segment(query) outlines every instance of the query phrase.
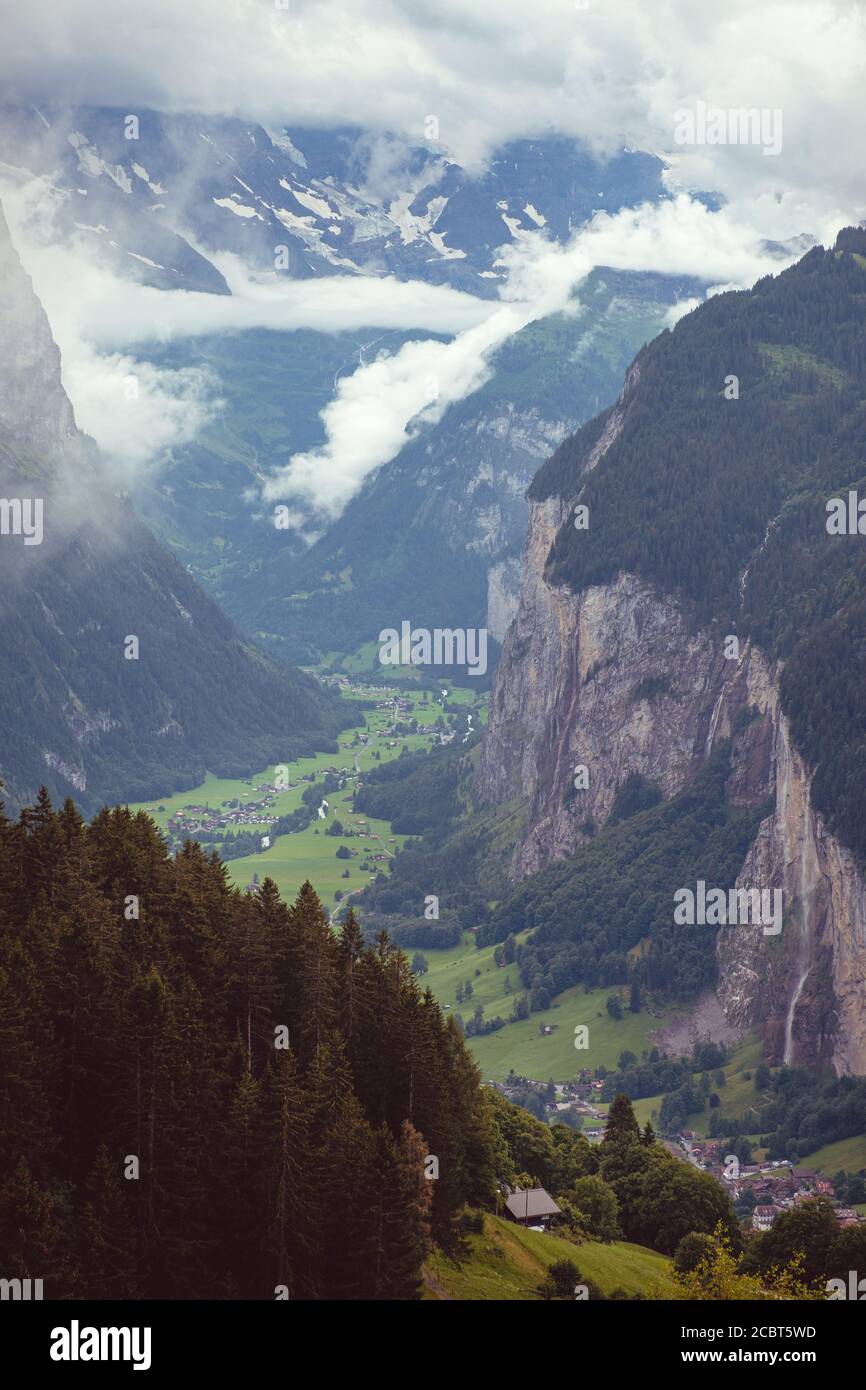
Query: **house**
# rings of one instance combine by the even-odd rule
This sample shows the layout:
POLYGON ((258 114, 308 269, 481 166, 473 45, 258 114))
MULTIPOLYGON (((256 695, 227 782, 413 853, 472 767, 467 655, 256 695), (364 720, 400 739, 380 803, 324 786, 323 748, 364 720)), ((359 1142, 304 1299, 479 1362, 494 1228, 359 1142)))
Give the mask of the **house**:
POLYGON ((835 1212, 837 1221, 841 1226, 846 1227, 853 1226, 859 1224, 859 1218, 857 1212, 851 1208, 847 1207, 838 1207, 835 1212))
POLYGON ((816 1190, 820 1194, 833 1197, 835 1190, 834 1185, 832 1181, 824 1177, 818 1176, 815 1181, 816 1190))
POLYGON ((754 1208, 752 1216, 752 1225, 754 1230, 765 1231, 770 1229, 781 1212, 780 1208, 774 1205, 758 1205, 754 1208))
POLYGON ((511 1219, 524 1226, 546 1226, 554 1216, 560 1214, 561 1210, 545 1189, 539 1187, 525 1190, 517 1189, 509 1195, 506 1201, 506 1210, 511 1219))
POLYGON ((774 1190, 776 1197, 782 1197, 790 1200, 795 1196, 798 1189, 794 1179, 782 1179, 774 1182, 774 1190))

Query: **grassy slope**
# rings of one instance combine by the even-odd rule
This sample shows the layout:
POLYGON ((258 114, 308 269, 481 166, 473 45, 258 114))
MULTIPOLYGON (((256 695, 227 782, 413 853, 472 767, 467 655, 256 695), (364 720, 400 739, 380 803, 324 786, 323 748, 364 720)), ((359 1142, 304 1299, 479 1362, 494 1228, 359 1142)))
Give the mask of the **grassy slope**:
MULTIPOLYGON (((754 1072, 762 1057, 761 1042, 751 1033, 736 1050, 723 1069, 726 1079, 726 1087, 720 1088, 713 1082, 713 1089, 719 1093, 723 1113, 732 1118, 747 1118, 754 1133, 760 1130, 760 1113, 766 1101, 754 1086, 754 1072), (750 1079, 746 1079, 746 1072, 751 1073, 750 1079)), ((657 1095, 634 1101, 634 1110, 641 1124, 649 1120, 655 1123, 662 1096, 657 1095)), ((689 1128, 702 1137, 706 1137, 710 1111, 706 1110, 689 1115, 689 1128)))
MULTIPOLYGON (((520 1075, 541 1080, 572 1080, 580 1067, 615 1066, 621 1052, 628 1049, 638 1054, 649 1045, 646 1034, 664 1022, 647 1013, 632 1014, 626 1009, 624 1019, 615 1022, 606 1013, 606 1000, 614 991, 611 987, 587 992, 579 985, 558 995, 547 1010, 485 1036, 468 1040, 485 1079, 504 1079, 511 1068, 520 1075), (574 1048, 574 1027, 580 1023, 589 1027, 589 1048, 579 1051, 574 1048), (538 1035, 539 1023, 547 1023, 556 1030, 549 1036, 538 1035)), ((471 933, 466 932, 461 945, 444 951, 424 950, 430 969, 424 980, 442 1004, 468 1021, 478 1003, 483 1005, 486 1019, 510 1016, 515 998, 524 992, 516 965, 496 967, 491 946, 477 951, 471 933), (474 989, 470 1000, 457 1004, 456 987, 469 979, 474 989), (512 994, 505 991, 506 977, 511 980, 512 994)))
POLYGON ((425 1299, 441 1299, 447 1295, 456 1300, 533 1300, 547 1268, 558 1260, 572 1259, 582 1275, 593 1280, 606 1294, 618 1287, 628 1292, 658 1293, 662 1298, 671 1292, 670 1259, 643 1247, 622 1242, 607 1245, 591 1242, 577 1246, 551 1235, 525 1230, 502 1218, 486 1216, 484 1234, 469 1236, 470 1255, 462 1265, 457 1265, 437 1252, 428 1262, 426 1268, 431 1279, 424 1292, 425 1299))
POLYGON ((859 1135, 825 1145, 801 1160, 800 1164, 831 1176, 840 1170, 855 1172, 866 1167, 866 1135, 859 1135))

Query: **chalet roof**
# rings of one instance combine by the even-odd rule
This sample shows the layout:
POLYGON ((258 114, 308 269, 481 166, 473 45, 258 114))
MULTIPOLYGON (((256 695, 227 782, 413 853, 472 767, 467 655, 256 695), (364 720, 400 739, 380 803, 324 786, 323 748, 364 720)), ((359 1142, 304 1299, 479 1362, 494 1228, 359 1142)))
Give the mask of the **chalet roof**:
POLYGON ((535 1218, 559 1214, 561 1210, 545 1189, 539 1187, 526 1190, 517 1190, 510 1195, 506 1202, 506 1208, 518 1220, 535 1218))

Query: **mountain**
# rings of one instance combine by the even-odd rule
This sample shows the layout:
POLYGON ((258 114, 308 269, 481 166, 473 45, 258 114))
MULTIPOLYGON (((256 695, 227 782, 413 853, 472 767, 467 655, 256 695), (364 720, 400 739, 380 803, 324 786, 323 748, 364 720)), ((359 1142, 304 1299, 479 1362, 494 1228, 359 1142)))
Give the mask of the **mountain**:
POLYGON ((488 381, 475 393, 450 407, 438 424, 424 429, 360 488, 343 513, 310 548, 296 548, 272 527, 220 574, 219 598, 240 624, 295 660, 316 661, 327 652, 350 652, 404 618, 429 627, 486 627, 500 641, 514 611, 516 570, 527 517, 525 492, 540 462, 580 423, 613 398, 633 351, 661 331, 671 304, 696 292, 696 283, 688 279, 600 270, 591 273, 571 311, 533 322, 509 340, 495 353, 488 381))
MULTIPOLYGON (((866 562, 859 533, 833 533, 830 518, 866 491, 863 452, 866 422, 866 230, 851 228, 777 277, 764 277, 749 291, 715 296, 637 354, 619 400, 562 444, 532 482, 519 609, 505 639, 476 790, 494 804, 516 797, 526 807, 526 826, 511 865, 517 879, 545 870, 523 907, 524 925, 543 924, 540 966, 574 982, 584 958, 620 971, 674 973, 690 959, 714 981, 727 1018, 739 1027, 760 1027, 768 1059, 866 1073, 866 884, 864 858, 866 562), (674 893, 700 879, 739 889, 781 891, 783 911, 779 932, 759 925, 675 926, 674 893), (739 849, 745 814, 756 822, 739 849)), ((487 939, 502 939, 513 926, 513 916, 487 927, 487 939)))
POLYGON ((242 257, 248 268, 274 273, 280 246, 278 273, 297 278, 350 274, 394 275, 450 285, 492 298, 504 273, 497 256, 500 246, 540 227, 560 242, 599 208, 609 212, 664 196, 661 159, 638 151, 625 151, 599 161, 575 141, 557 137, 512 142, 496 152, 482 173, 471 173, 448 159, 435 141, 417 143, 356 128, 266 130, 260 125, 229 117, 97 107, 27 108, 0 110, 0 152, 6 176, 49 178, 59 226, 68 237, 83 236, 110 267, 156 287, 227 293, 228 285, 210 256, 227 250, 242 257))
POLYGON ((397 351, 408 339, 436 335, 371 329, 330 333, 307 330, 287 332, 253 329, 237 334, 213 334, 161 344, 149 343, 136 348, 137 356, 158 368, 180 371, 190 368, 206 373, 220 404, 189 444, 174 447, 151 469, 143 470, 135 482, 135 507, 149 526, 229 612, 243 622, 244 608, 237 600, 237 589, 248 586, 253 600, 261 585, 259 574, 290 554, 302 555, 308 548, 300 531, 275 531, 272 510, 246 500, 251 489, 258 491, 268 473, 297 452, 314 448, 322 442, 321 413, 333 396, 336 380, 362 363, 372 342, 376 351, 397 351))
POLYGON ((300 672, 276 666, 249 644, 138 519, 126 498, 113 492, 110 473, 92 441, 79 431, 61 383, 59 354, 46 319, 14 249, 4 221, 0 220, 0 278, 3 324, 0 340, 0 461, 2 465, 0 640, 4 654, 0 700, 0 765, 7 801, 22 805, 43 782, 58 796, 70 794, 88 811, 107 801, 144 798, 199 782, 207 769, 239 775, 316 747, 331 747, 343 717, 333 699, 300 672))
MULTIPOLYGON (((487 627, 498 640, 514 611, 517 555, 527 520, 523 494, 541 460, 582 421, 613 399, 626 365, 640 345, 659 331, 670 304, 697 287, 687 279, 602 271, 582 287, 577 311, 531 325, 498 352, 486 387, 450 410, 372 477, 343 515, 311 546, 300 532, 274 530, 269 511, 251 502, 266 476, 325 440, 321 416, 341 378, 374 354, 395 353, 410 339, 438 337, 430 331, 287 332, 260 329, 134 345, 136 357, 159 368, 204 370, 220 406, 192 443, 173 448, 136 482, 133 502, 143 519, 248 634, 261 636, 281 659, 317 661, 326 653, 353 653, 408 603, 417 623, 487 627), (390 544, 370 555, 371 540, 384 525, 390 544)), ((36 173, 50 189, 55 238, 86 242, 89 253, 116 273, 161 290, 174 288, 228 294, 223 253, 232 253, 254 277, 384 276, 449 285, 488 299, 496 296, 506 271, 501 249, 533 235, 563 244, 591 215, 666 197, 661 160, 631 149, 599 161, 576 141, 553 136, 511 142, 495 152, 482 170, 466 170, 448 160, 439 146, 353 128, 270 130, 235 118, 87 107, 52 109, 41 107, 0 112, 0 147, 4 178, 29 182, 36 173)))

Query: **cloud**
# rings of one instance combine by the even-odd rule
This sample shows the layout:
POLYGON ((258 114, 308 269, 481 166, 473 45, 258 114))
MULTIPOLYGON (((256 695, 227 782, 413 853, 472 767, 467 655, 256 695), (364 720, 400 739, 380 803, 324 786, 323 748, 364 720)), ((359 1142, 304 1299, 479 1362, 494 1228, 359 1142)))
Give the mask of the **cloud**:
POLYGON ((496 304, 444 287, 384 278, 352 276, 300 281, 255 278, 234 254, 212 256, 232 289, 231 295, 159 290, 117 276, 94 260, 86 235, 60 246, 53 227, 54 200, 45 179, 0 181, 0 193, 13 240, 45 311, 61 353, 62 379, 80 425, 112 460, 119 485, 130 486, 139 472, 169 451, 191 441, 220 407, 218 381, 206 370, 191 367, 180 370, 154 365, 134 352, 136 346, 213 334, 233 334, 256 328, 283 332, 307 328, 329 333, 370 327, 452 334, 481 323, 495 311, 496 304))
POLYGON ((569 307, 579 282, 596 266, 694 276, 709 284, 742 287, 783 264, 768 252, 759 233, 727 207, 715 212, 688 195, 611 214, 599 213, 564 246, 549 239, 543 231, 522 231, 498 253, 506 276, 498 301, 482 300, 447 287, 356 275, 303 281, 253 275, 235 254, 210 254, 231 288, 231 296, 159 290, 119 278, 93 260, 86 236, 58 250, 52 229, 53 199, 44 179, 0 185, 16 245, 47 313, 61 352, 63 379, 80 424, 114 462, 117 481, 130 487, 141 470, 159 461, 169 449, 191 441, 220 407, 218 382, 200 368, 171 370, 135 356, 135 345, 257 328, 284 331, 306 327, 328 332, 369 327, 412 329, 451 335, 450 340, 416 339, 339 379, 334 397, 321 413, 324 445, 292 456, 263 485, 262 498, 266 503, 292 501, 292 525, 311 534, 335 519, 375 469, 391 459, 422 428, 439 420, 451 404, 478 389, 489 376, 495 350, 530 321, 569 307))
POLYGON ((866 42, 866 10, 837 0, 653 0, 537 0, 529 12, 523 0, 436 0, 363 0, 290 0, 285 10, 268 0, 152 0, 124 7, 107 0, 32 0, 7 23, 0 72, 8 100, 236 114, 272 127, 346 125, 363 128, 372 151, 368 176, 381 190, 403 187, 407 144, 424 142, 427 116, 437 116, 439 145, 473 171, 508 139, 558 131, 578 137, 602 154, 627 146, 653 150, 667 158, 671 203, 597 218, 565 248, 527 232, 501 251, 508 276, 501 302, 482 301, 445 287, 360 276, 298 282, 255 279, 234 256, 212 256, 229 281, 232 297, 162 292, 118 280, 91 264, 84 241, 57 255, 45 244, 17 241, 63 352, 65 380, 83 423, 132 467, 206 417, 213 388, 205 379, 141 370, 140 431, 129 441, 113 412, 115 382, 136 369, 135 347, 148 341, 254 328, 403 328, 454 335, 451 342, 418 341, 343 378, 323 415, 325 445, 289 459, 267 485, 269 499, 287 495, 327 519, 420 427, 484 380, 497 346, 531 319, 563 306, 593 264, 694 275, 714 286, 743 286, 780 265, 761 244, 809 233, 827 244, 841 225, 866 218, 862 163, 862 68, 866 42), (774 156, 749 143, 677 144, 677 113, 702 104, 726 111, 753 108, 781 112, 781 149, 774 156), (713 192, 724 206, 712 213, 688 193, 713 192))
POLYGON ((422 144, 427 116, 438 117, 440 142, 461 163, 475 166, 506 139, 560 129, 608 152, 628 143, 676 156, 675 177, 685 189, 710 188, 745 205, 753 195, 764 202, 760 213, 793 231, 811 230, 814 220, 863 203, 861 91, 866 18, 863 7, 831 0, 655 0, 538 0, 529 12, 523 0, 438 0, 435 5, 398 0, 289 0, 284 10, 272 0, 147 0, 129 7, 108 0, 32 0, 6 22, 0 72, 8 100, 79 103, 237 114, 269 124, 352 125, 379 132, 392 130, 422 144), (773 161, 749 146, 676 147, 675 112, 700 100, 726 108, 779 108, 784 118, 783 149, 773 161))
MULTIPOLYGON (((491 358, 506 339, 533 320, 566 309, 573 301, 575 288, 595 266, 683 275, 743 288, 764 274, 778 271, 785 262, 770 254, 755 234, 724 211, 711 212, 700 202, 681 194, 671 201, 622 211, 615 215, 600 213, 564 247, 547 240, 542 233, 527 232, 500 253, 508 272, 503 301, 484 321, 465 330, 448 343, 427 341, 406 344, 397 353, 362 367, 339 382, 336 396, 321 413, 327 440, 321 448, 296 454, 266 482, 262 494, 267 502, 293 501, 297 526, 309 523, 309 508, 320 524, 336 517, 370 474, 395 455, 423 425, 437 422, 451 403, 478 389, 489 376, 491 358)), ((695 299, 678 305, 679 317, 701 302, 695 299)))
POLYGON ((224 403, 218 397, 219 383, 209 372, 199 368, 169 369, 158 367, 127 354, 96 354, 88 344, 80 341, 68 356, 63 371, 64 387, 74 404, 77 426, 93 437, 113 464, 112 476, 120 487, 130 487, 139 477, 143 469, 161 458, 167 450, 193 441, 224 403))

